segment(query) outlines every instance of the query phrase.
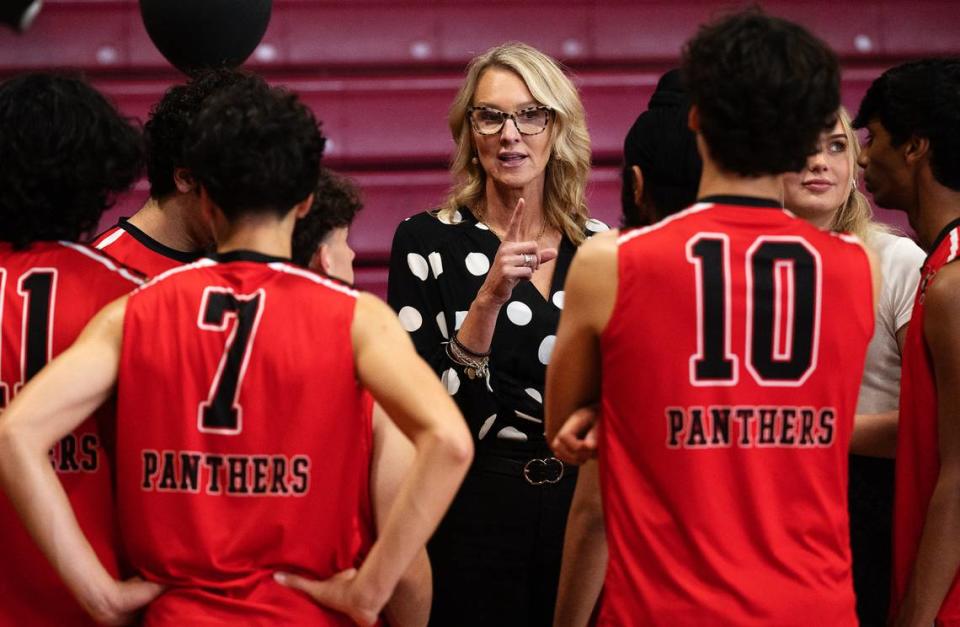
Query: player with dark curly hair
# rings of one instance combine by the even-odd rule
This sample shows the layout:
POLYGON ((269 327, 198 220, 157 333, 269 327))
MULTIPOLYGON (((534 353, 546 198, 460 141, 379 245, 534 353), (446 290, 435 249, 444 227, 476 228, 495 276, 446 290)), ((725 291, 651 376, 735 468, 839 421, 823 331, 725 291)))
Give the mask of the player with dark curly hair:
MULTIPOLYGON (((316 272, 352 284, 354 275, 353 265, 354 253, 348 242, 349 229, 356 215, 362 208, 360 192, 350 180, 322 167, 310 211, 297 221, 293 237, 293 262, 316 272)), ((365 546, 369 546, 386 524, 386 518, 414 459, 413 446, 380 407, 367 398, 366 406, 372 414, 372 462, 370 468, 369 497, 364 504, 358 527, 365 546)), ((425 550, 420 552, 400 581, 394 594, 384 610, 390 624, 415 626, 427 624, 432 596, 432 587, 430 563, 425 550)))
MULTIPOLYGON (((0 285, 0 318, 3 340, 0 350, 0 407, 5 407, 46 362, 70 345, 97 310, 139 285, 139 279, 91 249, 74 243, 93 227, 113 198, 134 183, 142 166, 141 134, 98 92, 78 78, 49 74, 28 74, 0 83, 0 285)), ((94 551, 112 575, 117 575, 111 475, 99 427, 106 414, 89 416, 97 406, 83 407, 73 428, 53 442, 44 473, 61 484, 94 551)), ((92 622, 33 543, 5 494, 0 492, 0 605, 3 624, 49 626, 88 625, 92 622)), ((53 522, 46 512, 40 512, 46 523, 53 522)))
POLYGON ((868 137, 859 160, 864 169, 864 180, 878 205, 904 211, 928 255, 921 270, 920 283, 903 349, 895 486, 892 614, 898 627, 920 625, 960 626, 960 585, 956 582, 960 561, 960 513, 957 496, 960 491, 960 363, 960 263, 954 263, 960 253, 960 58, 919 60, 887 70, 870 86, 861 104, 854 125, 868 129, 868 137))
POLYGON ((873 333, 872 270, 866 249, 855 239, 826 233, 780 208, 781 173, 802 167, 824 129, 833 123, 839 101, 839 69, 832 51, 798 25, 749 10, 702 27, 685 48, 682 69, 692 100, 689 118, 704 165, 696 204, 651 226, 596 236, 581 247, 568 274, 565 303, 547 376, 546 423, 548 442, 579 408, 600 404, 599 432, 600 480, 609 553, 598 624, 779 626, 856 625, 846 498, 848 450, 867 344, 873 333))
POLYGON ((121 533, 131 566, 149 583, 139 583, 144 599, 168 586, 147 609, 147 625, 220 624, 328 625, 373 624, 397 583, 436 526, 470 464, 471 438, 450 396, 416 352, 393 311, 378 299, 289 263, 294 224, 310 207, 324 141, 312 113, 292 94, 250 76, 206 101, 187 137, 185 163, 199 185, 201 211, 213 226, 218 254, 165 273, 97 315, 74 346, 39 374, 5 413, 0 430, 0 477, 49 560, 60 565, 70 588, 99 619, 118 621, 124 593, 86 544, 49 469, 46 449, 77 422, 82 409, 97 405, 117 391, 117 499, 121 533), (364 387, 385 408, 416 449, 413 463, 379 536, 362 562, 356 524, 369 477, 371 428, 364 387))
POLYGON ((142 144, 138 130, 118 115, 114 107, 98 92, 81 81, 64 76, 33 74, 12 79, 3 84, 0 135, 3 165, 0 169, 0 239, 20 250, 32 242, 59 240, 77 241, 95 227, 103 211, 111 205, 118 192, 126 191, 136 179, 142 166, 142 144))
POLYGON ((213 245, 212 234, 199 212, 199 192, 196 182, 185 165, 184 144, 188 129, 207 99, 219 91, 242 80, 245 73, 228 69, 213 69, 196 72, 186 83, 170 87, 154 106, 144 127, 147 178, 150 184, 150 197, 144 206, 130 218, 121 218, 118 224, 98 236, 92 244, 121 262, 150 276, 154 276, 168 269, 193 261, 213 245))
POLYGON ((355 254, 348 242, 349 229, 362 204, 359 191, 353 183, 325 168, 321 168, 319 180, 314 196, 314 202, 309 212, 297 222, 293 236, 293 261, 299 265, 313 269, 352 284, 354 275, 352 264, 355 254))

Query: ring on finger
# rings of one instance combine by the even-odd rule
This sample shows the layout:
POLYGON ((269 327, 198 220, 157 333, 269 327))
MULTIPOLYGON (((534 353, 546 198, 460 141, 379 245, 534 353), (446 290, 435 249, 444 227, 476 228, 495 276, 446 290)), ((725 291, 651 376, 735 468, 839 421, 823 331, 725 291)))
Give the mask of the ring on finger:
POLYGON ((533 262, 533 256, 529 254, 525 253, 523 255, 523 265, 528 267, 532 266, 533 262))

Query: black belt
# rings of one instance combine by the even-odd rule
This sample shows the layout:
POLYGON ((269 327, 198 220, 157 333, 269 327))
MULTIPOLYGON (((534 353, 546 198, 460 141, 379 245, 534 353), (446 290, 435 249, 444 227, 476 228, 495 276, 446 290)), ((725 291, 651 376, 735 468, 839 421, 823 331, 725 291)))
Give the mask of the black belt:
POLYGON ((512 477, 522 478, 528 483, 535 486, 539 485, 556 484, 566 475, 575 476, 577 468, 564 463, 555 457, 535 458, 524 461, 489 455, 481 455, 476 457, 473 465, 474 469, 485 471, 512 477))

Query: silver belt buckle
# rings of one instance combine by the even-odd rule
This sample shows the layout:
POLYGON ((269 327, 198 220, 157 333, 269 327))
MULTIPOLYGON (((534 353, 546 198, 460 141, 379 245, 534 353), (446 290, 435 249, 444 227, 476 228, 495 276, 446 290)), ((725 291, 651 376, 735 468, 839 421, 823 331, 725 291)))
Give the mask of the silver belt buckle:
POLYGON ((528 484, 533 485, 556 484, 561 480, 564 474, 565 467, 562 461, 554 457, 540 459, 532 459, 525 463, 523 469, 523 475, 528 484), (542 479, 534 479, 531 475, 533 469, 543 465, 545 471, 549 467, 555 467, 558 469, 556 478, 546 477, 542 479))

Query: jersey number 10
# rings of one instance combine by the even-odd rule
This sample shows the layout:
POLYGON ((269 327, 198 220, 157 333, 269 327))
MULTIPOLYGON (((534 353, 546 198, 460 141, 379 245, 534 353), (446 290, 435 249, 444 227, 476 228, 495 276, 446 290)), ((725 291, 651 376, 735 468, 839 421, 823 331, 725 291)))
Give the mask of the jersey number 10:
MULTIPOLYGON (((752 243, 745 256, 746 297, 745 344, 745 365, 755 382, 762 386, 796 387, 802 385, 816 368, 821 305, 821 269, 818 252, 803 238, 790 236, 761 236, 752 243)), ((738 384, 740 358, 731 347, 731 270, 729 237, 722 233, 699 233, 686 243, 687 260, 695 266, 697 306, 697 353, 689 359, 690 381, 694 386, 730 386, 738 384)))

